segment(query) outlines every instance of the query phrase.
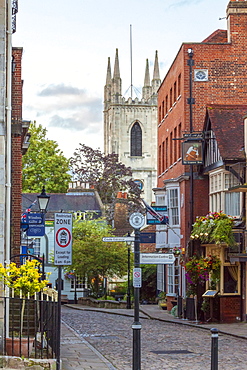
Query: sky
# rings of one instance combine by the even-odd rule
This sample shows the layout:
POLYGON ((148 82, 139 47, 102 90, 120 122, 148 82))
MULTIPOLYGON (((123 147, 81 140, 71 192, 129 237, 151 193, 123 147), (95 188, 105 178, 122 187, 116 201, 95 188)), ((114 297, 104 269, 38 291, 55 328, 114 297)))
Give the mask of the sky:
POLYGON ((23 89, 23 119, 37 122, 47 129, 47 138, 56 141, 66 157, 71 157, 80 143, 103 150, 103 97, 108 58, 111 60, 111 68, 113 73, 116 48, 119 54, 120 73, 122 80, 122 93, 127 99, 130 95, 131 75, 130 38, 130 27, 132 32, 132 71, 134 91, 141 91, 144 79, 146 60, 149 59, 151 79, 153 71, 153 65, 156 49, 158 53, 161 80, 163 80, 180 47, 183 42, 201 42, 217 29, 226 29, 226 22, 225 17, 228 0, 86 0, 18 0, 17 29, 13 37, 13 47, 23 47, 22 69, 23 89))

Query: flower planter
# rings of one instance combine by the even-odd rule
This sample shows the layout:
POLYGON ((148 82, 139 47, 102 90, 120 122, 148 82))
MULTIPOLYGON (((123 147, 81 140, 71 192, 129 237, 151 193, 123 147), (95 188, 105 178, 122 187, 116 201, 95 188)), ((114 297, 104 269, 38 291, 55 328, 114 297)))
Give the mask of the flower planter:
POLYGON ((34 338, 19 338, 16 337, 12 338, 6 338, 6 354, 9 356, 15 356, 19 357, 23 356, 26 358, 28 358, 32 351, 33 344, 34 340, 34 338))

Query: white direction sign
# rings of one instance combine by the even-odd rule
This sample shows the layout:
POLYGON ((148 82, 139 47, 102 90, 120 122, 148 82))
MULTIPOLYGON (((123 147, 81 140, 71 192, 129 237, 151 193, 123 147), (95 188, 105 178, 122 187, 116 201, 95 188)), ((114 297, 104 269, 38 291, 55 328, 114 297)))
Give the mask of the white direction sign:
POLYGON ((135 239, 136 238, 128 236, 130 237, 104 237, 103 236, 102 241, 107 242, 134 242, 135 239))
POLYGON ((174 254, 156 253, 140 253, 140 264, 173 264, 175 260, 175 258, 174 254))
POLYGON ((55 213, 54 228, 54 264, 63 266, 64 265, 72 265, 72 214, 68 213, 55 213))
POLYGON ((133 271, 133 287, 136 288, 141 288, 142 284, 142 273, 141 268, 134 268, 133 271))

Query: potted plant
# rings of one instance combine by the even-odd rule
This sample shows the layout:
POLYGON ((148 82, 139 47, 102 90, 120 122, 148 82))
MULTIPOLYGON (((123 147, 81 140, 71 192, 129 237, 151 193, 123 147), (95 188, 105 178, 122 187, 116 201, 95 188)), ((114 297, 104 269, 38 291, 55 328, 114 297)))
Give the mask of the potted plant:
POLYGON ((158 304, 161 309, 165 310, 167 309, 166 294, 165 292, 161 291, 158 296, 158 304))
POLYGON ((32 260, 28 260, 23 264, 19 266, 12 262, 5 267, 0 263, 0 279, 6 286, 10 288, 14 297, 19 297, 22 299, 21 316, 20 329, 19 336, 17 337, 6 338, 6 348, 7 354, 18 356, 22 355, 25 357, 27 357, 33 344, 33 340, 26 338, 22 337, 23 329, 24 313, 26 300, 35 294, 41 291, 45 288, 49 280, 41 280, 41 274, 38 269, 40 262, 34 259, 32 260), (20 339, 21 341, 21 354, 20 351, 20 339), (28 349, 28 343, 30 347, 28 349))

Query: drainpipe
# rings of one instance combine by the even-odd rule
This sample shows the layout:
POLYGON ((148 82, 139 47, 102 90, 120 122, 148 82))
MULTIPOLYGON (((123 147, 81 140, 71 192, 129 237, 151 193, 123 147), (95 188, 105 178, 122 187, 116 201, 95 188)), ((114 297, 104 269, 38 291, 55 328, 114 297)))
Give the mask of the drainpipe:
POLYGON ((10 234, 11 226, 11 164, 11 126, 12 104, 12 69, 11 65, 12 61, 12 0, 7 0, 7 12, 8 16, 7 33, 7 66, 6 103, 6 209, 6 219, 5 226, 6 224, 5 237, 5 259, 8 264, 10 260, 10 248, 11 232, 10 234))
MULTIPOLYGON (((11 126, 12 104, 12 0, 7 0, 7 13, 8 17, 7 28, 7 67, 6 90, 6 182, 5 215, 5 259, 6 263, 10 262, 11 221, 11 126)), ((9 301, 10 300, 6 299, 6 313, 5 317, 6 333, 6 337, 10 336, 9 335, 9 301)))

